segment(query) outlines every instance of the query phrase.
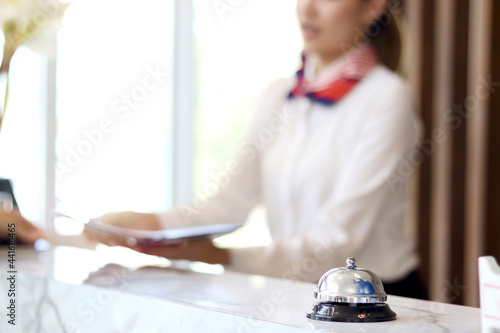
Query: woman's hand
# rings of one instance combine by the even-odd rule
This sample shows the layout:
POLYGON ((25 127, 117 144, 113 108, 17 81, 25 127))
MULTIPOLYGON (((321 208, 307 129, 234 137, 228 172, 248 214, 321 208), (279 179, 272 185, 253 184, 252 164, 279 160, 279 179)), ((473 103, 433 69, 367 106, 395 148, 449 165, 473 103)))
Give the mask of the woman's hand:
MULTIPOLYGON (((102 223, 124 228, 143 230, 158 230, 162 228, 159 220, 154 214, 146 213, 142 213, 126 211, 126 212, 113 213, 104 215, 97 220, 102 223)), ((122 237, 109 234, 109 233, 92 230, 86 228, 84 231, 84 235, 90 240, 103 243, 110 246, 118 245, 128 247, 135 245, 122 237)))
POLYGON ((0 235, 9 235, 9 229, 13 228, 12 224, 16 225, 15 226, 15 235, 17 239, 21 241, 29 244, 33 244, 36 240, 42 238, 46 239, 45 233, 40 229, 28 221, 21 215, 19 211, 15 210, 11 212, 0 211, 0 235))
MULTIPOLYGON (((199 239, 186 241, 173 245, 147 245, 139 244, 132 240, 102 232, 94 230, 85 229, 84 234, 91 240, 103 243, 110 246, 120 246, 127 247, 142 253, 164 257, 168 259, 184 259, 194 261, 200 261, 212 264, 229 264, 229 252, 225 249, 215 247, 210 239, 199 239)), ((121 212, 119 213, 108 214, 98 218, 99 222, 115 226, 132 229, 145 230, 158 230, 162 228, 159 220, 154 214, 131 212, 121 212)))
POLYGON ((136 212, 126 211, 122 212, 107 214, 102 216, 98 218, 99 222, 120 227, 132 229, 149 230, 157 230, 161 229, 160 221, 158 219, 154 214, 148 213, 142 213, 136 212))
POLYGON ((168 259, 182 259, 205 262, 211 264, 219 264, 226 265, 230 263, 229 250, 214 246, 212 240, 205 238, 201 239, 187 240, 179 244, 166 246, 164 245, 144 245, 138 244, 130 248, 142 253, 164 257, 168 259))

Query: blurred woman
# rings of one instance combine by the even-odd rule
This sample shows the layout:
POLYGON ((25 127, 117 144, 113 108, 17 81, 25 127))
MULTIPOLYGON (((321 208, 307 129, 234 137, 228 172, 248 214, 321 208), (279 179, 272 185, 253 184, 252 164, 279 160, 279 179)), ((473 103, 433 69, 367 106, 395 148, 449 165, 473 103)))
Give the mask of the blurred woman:
MULTIPOLYGON (((417 144, 419 135, 419 121, 413 110, 409 90, 403 79, 393 71, 398 67, 401 50, 400 37, 387 0, 298 0, 296 8, 304 39, 303 64, 295 77, 276 81, 263 93, 248 132, 227 172, 218 194, 203 203, 195 202, 190 206, 179 206, 160 214, 125 212, 102 216, 101 222, 125 227, 150 230, 222 223, 244 223, 250 210, 259 204, 265 205, 272 242, 269 246, 228 249, 218 248, 209 240, 188 241, 179 246, 133 246, 136 250, 173 259, 188 259, 222 264, 231 270, 315 282, 329 269, 344 265, 346 256, 355 256, 359 265, 375 272, 384 281, 387 293, 416 297, 425 297, 415 272, 418 264, 414 237, 405 231, 407 196, 407 173, 400 172, 417 144)), ((101 234, 88 232, 89 237, 108 243, 128 246, 124 241, 101 234)))

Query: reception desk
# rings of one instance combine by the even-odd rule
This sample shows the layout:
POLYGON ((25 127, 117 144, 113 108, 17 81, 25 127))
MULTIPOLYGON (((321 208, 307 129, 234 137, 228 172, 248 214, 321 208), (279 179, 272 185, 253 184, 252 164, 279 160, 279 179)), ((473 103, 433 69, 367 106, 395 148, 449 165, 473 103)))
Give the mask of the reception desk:
MULTIPOLYGON (((164 259, 138 254, 128 250, 103 247, 95 251, 66 247, 54 247, 48 251, 40 252, 28 248, 16 250, 15 297, 8 297, 10 281, 2 277, 1 289, 3 314, 1 318, 0 332, 83 332, 265 332, 422 332, 480 332, 481 326, 480 310, 475 308, 389 296, 388 303, 397 316, 395 321, 379 323, 329 323, 309 320, 304 315, 314 302, 313 295, 315 284, 224 271, 222 267, 189 262, 170 262, 164 259), (11 298, 15 300, 15 325, 9 324, 9 317, 4 314, 11 298)), ((3 271, 7 274, 8 269, 6 258, 3 271)))

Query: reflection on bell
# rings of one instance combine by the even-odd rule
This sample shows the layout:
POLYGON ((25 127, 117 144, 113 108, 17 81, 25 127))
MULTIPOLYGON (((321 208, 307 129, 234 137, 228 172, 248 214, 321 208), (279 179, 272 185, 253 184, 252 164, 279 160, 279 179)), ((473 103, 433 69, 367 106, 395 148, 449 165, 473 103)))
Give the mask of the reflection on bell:
POLYGON ((306 314, 307 318, 324 321, 355 322, 375 322, 388 321, 396 319, 396 315, 386 303, 387 297, 380 279, 372 272, 361 268, 357 269, 354 257, 348 257, 346 261, 346 267, 336 268, 329 271, 324 274, 319 281, 314 293, 314 297, 318 300, 306 314))

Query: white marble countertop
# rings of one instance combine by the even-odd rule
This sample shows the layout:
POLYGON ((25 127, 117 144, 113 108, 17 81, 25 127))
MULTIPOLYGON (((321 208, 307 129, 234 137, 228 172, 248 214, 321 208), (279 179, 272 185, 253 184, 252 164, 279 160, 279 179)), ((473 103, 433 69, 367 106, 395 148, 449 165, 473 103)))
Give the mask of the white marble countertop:
MULTIPOLYGON (((57 247, 45 252, 37 252, 31 249, 18 249, 16 255, 17 272, 16 326, 10 325, 3 314, 0 324, 0 332, 196 332, 310 332, 316 330, 322 332, 480 332, 481 325, 480 310, 475 308, 389 296, 387 304, 398 314, 395 321, 379 323, 327 323, 308 320, 304 313, 314 304, 313 293, 315 284, 223 271, 222 267, 199 264, 189 264, 185 262, 171 263, 166 260, 134 253, 125 249, 115 250, 103 247, 98 252, 67 247, 57 247)), ((2 279, 0 292, 7 306, 8 283, 2 279)))

